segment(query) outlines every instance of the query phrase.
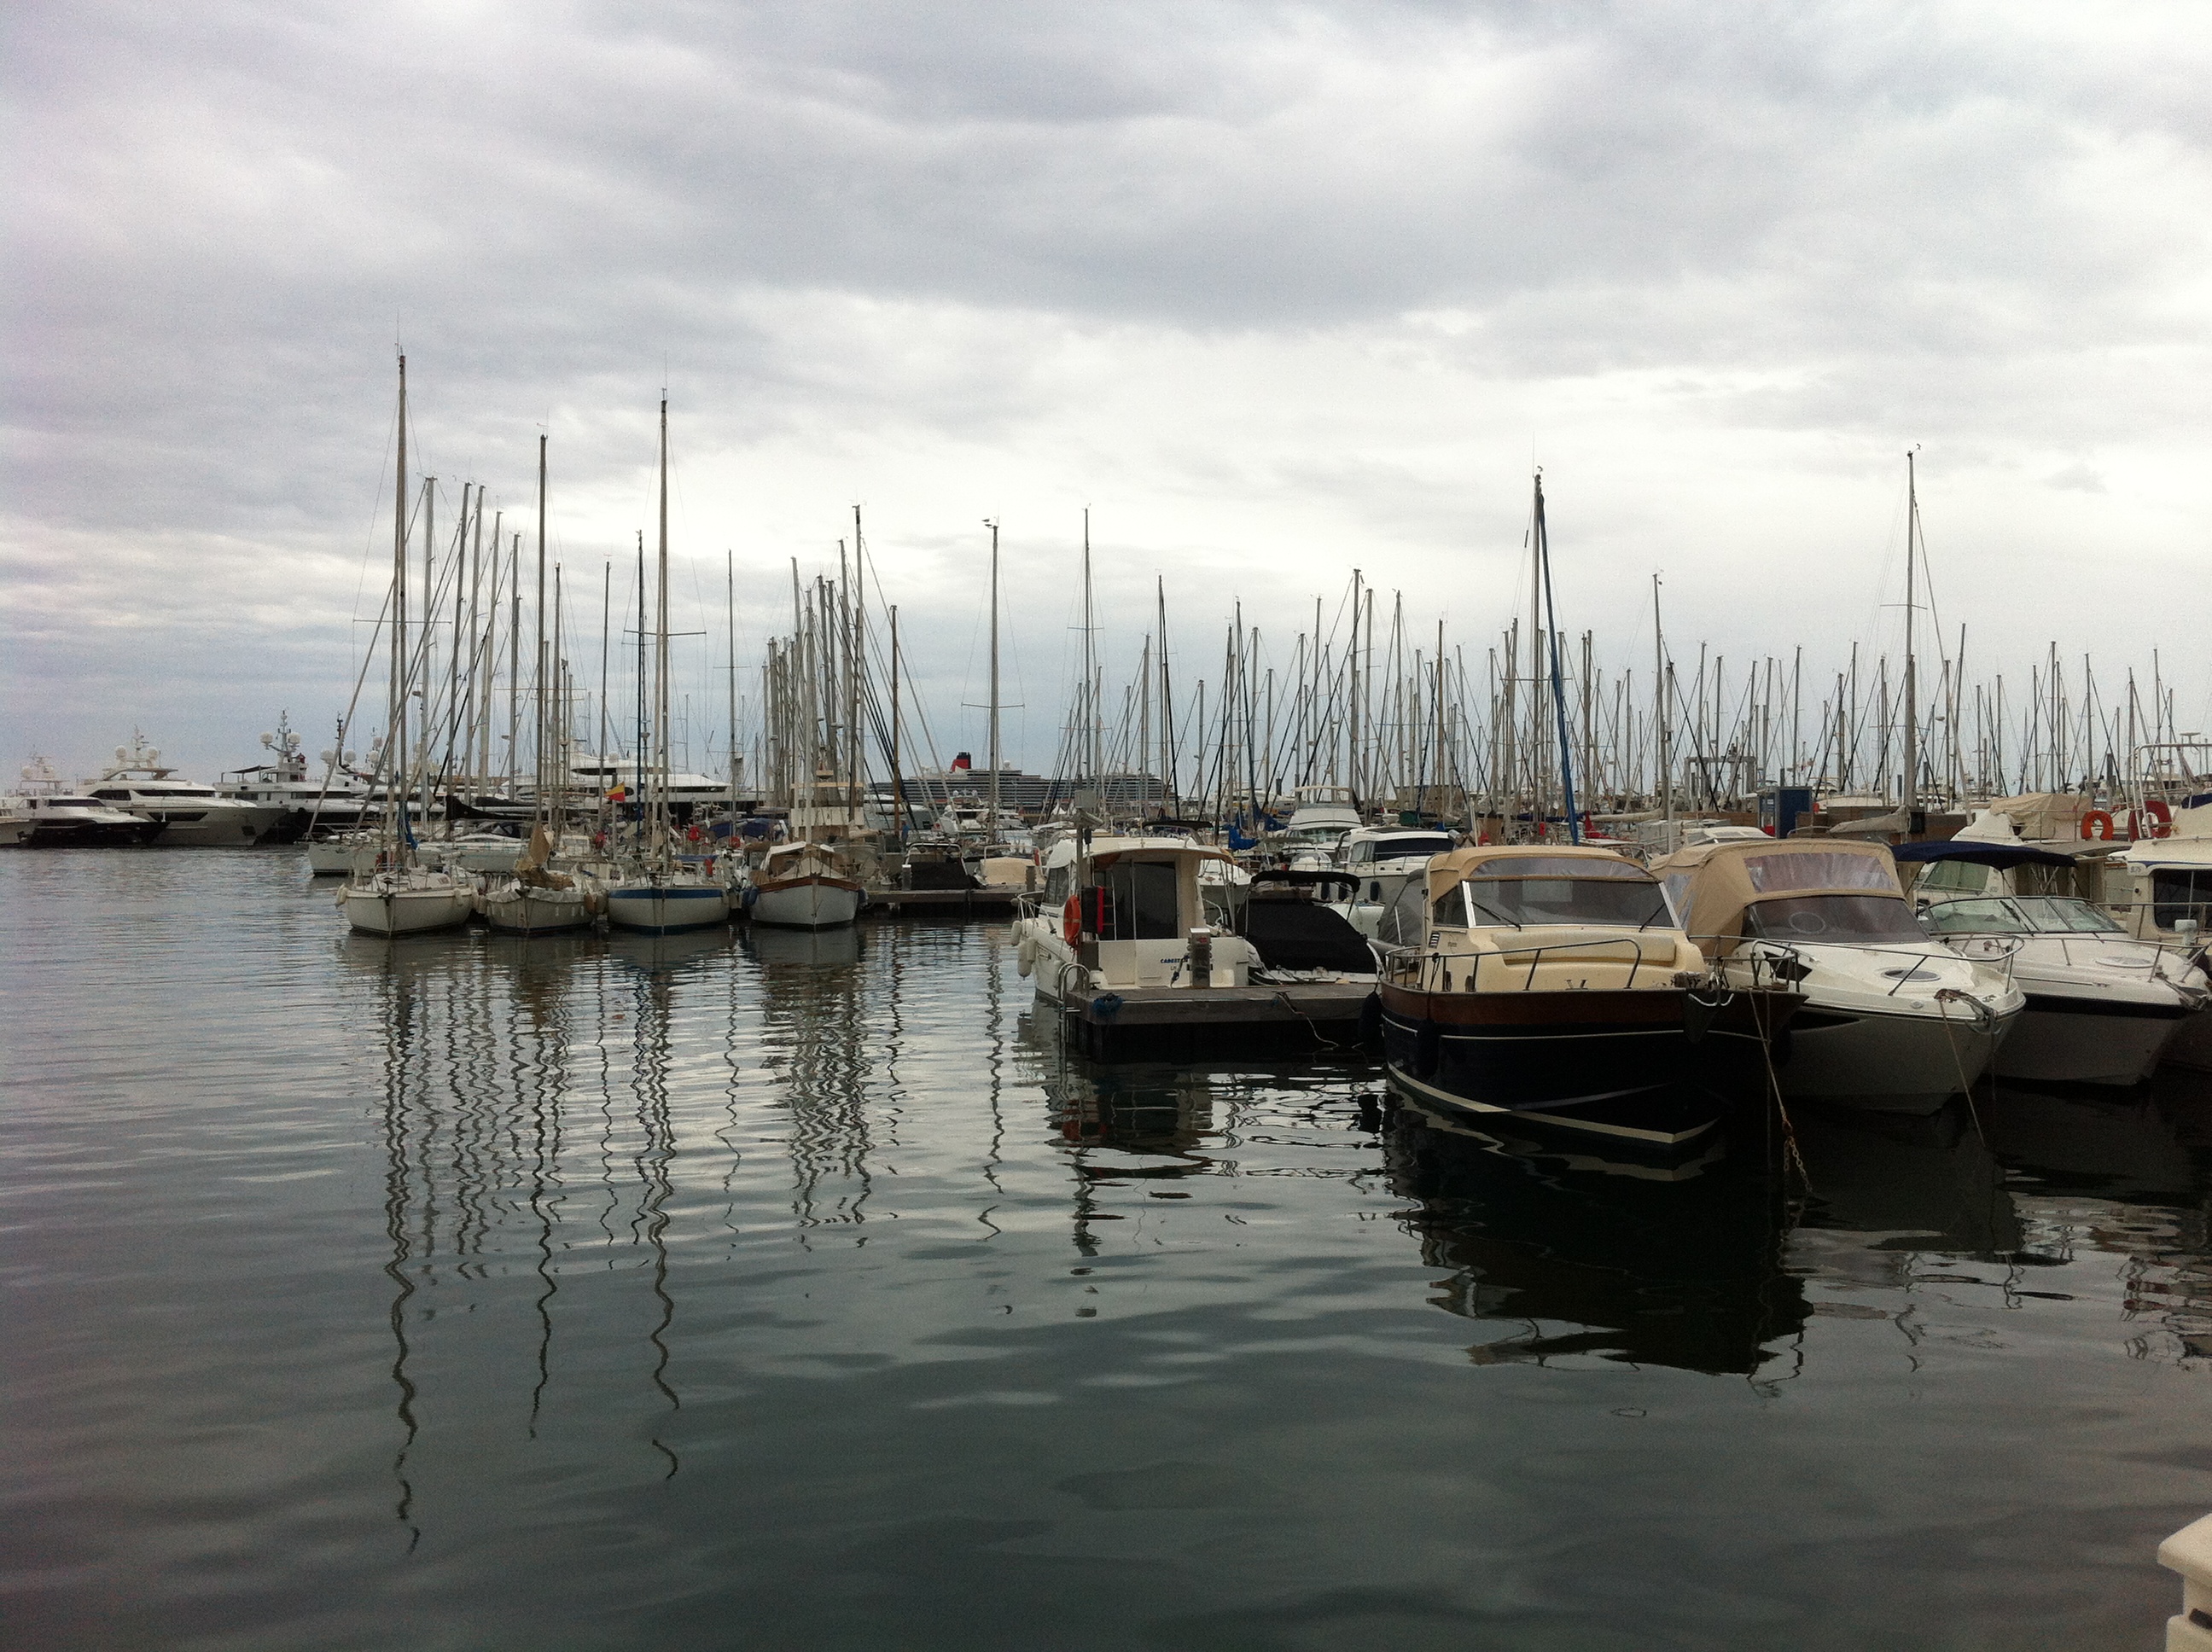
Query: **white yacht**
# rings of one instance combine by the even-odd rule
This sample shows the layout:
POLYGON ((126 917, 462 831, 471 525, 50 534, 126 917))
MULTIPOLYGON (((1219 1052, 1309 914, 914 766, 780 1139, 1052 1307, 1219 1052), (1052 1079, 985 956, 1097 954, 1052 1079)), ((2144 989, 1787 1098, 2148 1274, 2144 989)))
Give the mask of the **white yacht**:
POLYGON ((1424 877, 1432 858, 1449 853, 1458 846, 1450 833, 1433 829, 1361 827, 1352 831, 1345 842, 1343 870, 1357 882, 1347 900, 1337 908, 1358 932, 1371 939, 1376 936, 1382 918, 1409 882, 1424 877))
POLYGON ((1931 1114, 1982 1077, 2025 1007, 2026 999, 2001 962, 1966 959, 1928 935, 1915 920, 1887 846, 1841 838, 1762 839, 1712 841, 1688 847, 1654 862, 1675 915, 1729 985, 1751 989, 1778 980, 1794 982, 1807 1000, 1790 1024, 1778 1078, 1785 1096, 1873 1111, 1931 1114))
POLYGON ((2038 1082, 2126 1087, 2148 1080, 2176 1037, 2203 1023, 2212 993, 2200 971, 2173 951, 2135 941, 2112 916, 2076 897, 1982 896, 1935 901, 1921 906, 1922 926, 1965 958, 2006 964, 2025 995, 2026 1007, 2019 1023, 1999 1050, 1993 1070, 2001 1077, 2038 1082))
POLYGON ((322 772, 312 774, 297 734, 289 728, 288 716, 281 713, 276 729, 261 734, 261 744, 271 754, 266 762, 231 772, 217 787, 219 793, 247 803, 271 806, 283 811, 267 840, 289 841, 311 834, 350 830, 362 825, 374 806, 368 787, 345 765, 351 755, 335 749, 320 753, 322 772))
POLYGON ((0 846, 34 847, 139 846, 151 841, 162 829, 160 823, 115 809, 92 798, 64 794, 49 760, 38 756, 21 769, 21 790, 0 798, 0 846))
POLYGON ((1311 784, 1294 787, 1296 805, 1278 845, 1293 870, 1323 870, 1336 865, 1350 835, 1363 825, 1352 787, 1334 784, 1311 784))
POLYGON ((173 770, 161 764, 160 750, 147 745, 143 734, 135 731, 132 744, 115 748, 113 763, 98 778, 83 783, 87 794, 101 804, 161 824, 157 842, 165 847, 246 847, 261 841, 274 832, 287 811, 279 806, 223 796, 215 788, 177 778, 173 770))

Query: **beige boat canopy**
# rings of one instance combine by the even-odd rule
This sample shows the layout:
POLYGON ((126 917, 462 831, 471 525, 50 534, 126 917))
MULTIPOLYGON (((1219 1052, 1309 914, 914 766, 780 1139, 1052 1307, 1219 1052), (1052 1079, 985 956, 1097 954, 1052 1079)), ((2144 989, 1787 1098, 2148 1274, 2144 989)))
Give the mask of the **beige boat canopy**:
POLYGON ((1650 874, 1639 864, 1610 849, 1595 846, 1528 844, 1508 846, 1468 846, 1432 859, 1427 869, 1428 891, 1431 902, 1469 876, 1489 878, 1583 878, 1650 879, 1650 874))
POLYGON ((1730 950, 1742 936, 1745 910, 1764 900, 1829 895, 1904 896, 1890 848, 1882 844, 1827 837, 1815 839, 1721 841, 1690 847, 1652 863, 1651 871, 1660 878, 1686 929, 1709 954, 1730 950))
POLYGON ((1096 849, 1086 857, 1093 869, 1103 869, 1121 861, 1171 863, 1188 859, 1199 861, 1217 860, 1234 863, 1233 857, 1217 847, 1194 843, 1156 841, 1132 844, 1123 847, 1096 849))

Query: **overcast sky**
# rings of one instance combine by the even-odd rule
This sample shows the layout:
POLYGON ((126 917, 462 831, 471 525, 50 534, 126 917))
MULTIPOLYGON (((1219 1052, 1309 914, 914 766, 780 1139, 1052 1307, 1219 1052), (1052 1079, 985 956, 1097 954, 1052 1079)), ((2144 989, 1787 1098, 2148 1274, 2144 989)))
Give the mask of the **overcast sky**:
MULTIPOLYGON (((5 82, 4 774, 38 749, 77 775, 137 726, 202 776, 247 762, 281 708, 319 744, 346 699, 387 561, 394 342, 408 353, 419 468, 528 517, 538 432, 550 434, 553 539, 572 585, 591 588, 651 522, 654 404, 673 401, 678 591, 720 608, 725 550, 739 570, 738 665, 749 673, 788 600, 788 558, 823 567, 860 503, 945 745, 979 744, 986 516, 1005 524, 1011 755, 1048 766, 1070 645, 1081 508, 1092 508, 1108 661, 1122 676, 1164 574, 1186 680, 1218 673, 1222 625, 1238 598, 1287 665, 1292 631, 1358 567, 1425 631, 1480 649, 1516 608, 1531 461, 1544 466, 1563 618, 1620 665, 1649 659, 1650 575, 1662 569, 1675 650, 1790 653, 1826 674, 1852 642, 1897 646, 1905 449, 1917 442, 1938 607, 1982 666, 2019 671, 2053 642, 2113 679, 2160 650, 2191 728, 2212 726, 2212 550, 2206 528, 2212 12, 2196 5, 1135 4, 109 4, 17 0, 0 12, 5 82)), ((694 695, 720 694, 692 643, 694 695)))

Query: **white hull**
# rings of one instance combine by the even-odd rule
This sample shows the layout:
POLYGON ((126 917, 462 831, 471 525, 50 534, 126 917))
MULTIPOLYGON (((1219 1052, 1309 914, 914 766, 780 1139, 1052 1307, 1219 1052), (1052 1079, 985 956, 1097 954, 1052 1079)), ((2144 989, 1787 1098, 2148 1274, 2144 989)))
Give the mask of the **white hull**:
POLYGON ((862 903, 862 891, 837 884, 811 878, 758 886, 749 914, 754 923, 784 927, 817 929, 841 926, 855 922, 862 903))
POLYGON ((398 875, 381 874, 362 882, 349 884, 337 896, 337 903, 350 926, 357 932, 387 937, 433 932, 462 926, 474 914, 475 897, 472 888, 436 872, 398 875))
POLYGON ((2021 1018, 1998 1054, 1993 1069, 1999 1077, 2041 1083, 2130 1086, 2148 1080, 2166 1048, 2193 1019, 2202 1021, 2203 1016, 2114 1014, 2102 1003, 2093 1007, 2100 1012, 2073 1012, 2048 1007, 2040 994, 2021 1018))
POLYGON ((162 811, 131 809, 143 818, 165 821, 161 830, 153 841, 156 847, 236 847, 253 845, 275 825, 281 811, 247 805, 219 810, 179 811, 199 816, 196 820, 167 817, 162 811))
POLYGON ((578 886, 567 889, 509 886, 493 890, 483 896, 479 907, 490 928, 498 932, 526 935, 570 932, 588 926, 593 922, 592 903, 586 890, 578 886))
POLYGON ((731 915, 728 891, 718 884, 674 880, 663 884, 639 880, 613 885, 605 891, 608 922, 615 928, 662 934, 727 923, 731 915))
POLYGON ((1778 1078, 1785 1096, 1865 1110, 1923 1115, 1938 1112, 1950 1096, 1969 1088, 1984 1073, 2020 1013, 1984 1019, 1965 1007, 1953 1007, 1948 1016, 1826 1007, 1816 999, 1808 1003, 1789 1032, 1790 1054, 1778 1078), (1852 1017, 1841 1024, 1820 1025, 1830 1015, 1852 1017))

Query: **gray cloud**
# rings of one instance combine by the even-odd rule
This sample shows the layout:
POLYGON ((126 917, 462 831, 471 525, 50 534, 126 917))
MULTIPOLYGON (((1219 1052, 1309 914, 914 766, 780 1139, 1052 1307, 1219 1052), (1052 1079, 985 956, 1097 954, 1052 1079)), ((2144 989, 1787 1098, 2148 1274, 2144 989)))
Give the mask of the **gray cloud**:
MULTIPOLYGON (((370 9, 212 4, 13 7, 8 15, 4 600, 15 633, 9 738, 65 741, 137 695, 162 699, 213 757, 295 670, 304 696, 349 677, 354 595, 380 500, 394 326, 409 341, 426 468, 525 498, 538 428, 553 432, 558 530, 579 565, 617 551, 641 513, 662 362, 678 399, 688 551, 740 545, 751 635, 773 623, 780 559, 829 548, 852 498, 875 503, 903 600, 963 636, 975 602, 973 520, 1017 506, 1059 537, 1030 651, 1055 650, 1071 521, 1086 499, 1115 526, 1109 616, 1126 639, 1156 566, 1205 578, 1191 629, 1207 629, 1241 585, 1279 629, 1354 563, 1431 589, 1440 557, 1468 576, 1448 605, 1471 633, 1505 617, 1531 452, 1557 465, 1568 520, 1614 579, 1573 581, 1593 624, 1632 627, 1643 574, 1660 562, 1715 599, 1680 617, 1741 647, 1793 641, 1805 596, 1731 604, 1726 571, 1787 547, 1814 601, 1849 600, 1869 623, 1897 454, 1916 438, 1954 489, 1951 546, 1991 626, 2041 636, 2048 604, 1982 571, 2060 564, 2104 521, 2153 569, 2204 590, 2203 521, 2171 479, 2203 437, 2207 31, 2172 9, 1827 4, 1748 14, 1738 7, 853 5, 370 9), (2063 483, 2091 446, 2112 492, 2094 501, 2063 483), (2038 515, 2060 496, 2105 518, 2038 515)), ((2134 651, 2203 634, 2210 614, 2114 603, 2066 615, 2083 647, 2134 651)), ((959 696, 959 663, 932 661, 933 692, 959 696)))

